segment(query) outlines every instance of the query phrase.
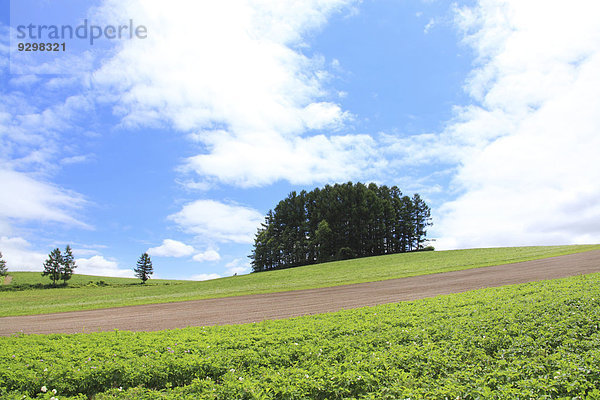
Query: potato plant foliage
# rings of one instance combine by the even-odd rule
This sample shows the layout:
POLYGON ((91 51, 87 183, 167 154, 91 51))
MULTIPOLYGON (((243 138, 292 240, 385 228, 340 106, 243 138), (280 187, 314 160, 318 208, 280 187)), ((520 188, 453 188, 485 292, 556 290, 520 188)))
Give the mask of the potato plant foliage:
POLYGON ((148 333, 115 332, 68 335, 28 335, 0 338, 0 399, 38 398, 151 399, 538 399, 578 398, 600 399, 600 273, 571 278, 475 291, 461 294, 292 319, 234 326, 203 327, 148 333))

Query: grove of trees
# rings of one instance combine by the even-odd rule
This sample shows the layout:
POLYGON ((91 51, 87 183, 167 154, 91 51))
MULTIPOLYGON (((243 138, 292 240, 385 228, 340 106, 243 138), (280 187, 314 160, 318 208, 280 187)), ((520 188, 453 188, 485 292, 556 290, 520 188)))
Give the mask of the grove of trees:
POLYGON ((411 196, 404 196, 396 186, 391 187, 349 182, 345 184, 328 185, 321 189, 317 188, 311 191, 292 192, 272 210, 268 212, 264 222, 256 235, 251 258, 254 272, 299 266, 328 261, 412 251, 422 249, 426 239, 426 228, 431 225, 430 208, 418 194, 411 196))
POLYGON ((72 276, 76 267, 72 251, 68 244, 65 249, 65 254, 63 255, 58 247, 52 250, 43 265, 44 269, 41 276, 49 276, 55 286, 57 281, 62 280, 65 285, 72 276))

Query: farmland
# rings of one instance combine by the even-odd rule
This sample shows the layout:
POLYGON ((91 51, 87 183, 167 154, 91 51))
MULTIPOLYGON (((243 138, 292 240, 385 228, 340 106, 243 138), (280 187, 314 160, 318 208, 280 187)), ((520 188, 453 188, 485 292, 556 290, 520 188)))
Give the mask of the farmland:
POLYGON ((432 275, 423 275, 406 278, 305 290, 168 303, 144 305, 33 316, 0 317, 0 336, 19 334, 48 334, 61 333, 65 334, 121 330, 132 331, 154 331, 199 326, 248 323, 338 311, 347 309, 421 299, 485 288, 562 278, 585 274, 600 273, 600 250, 556 257, 468 270, 453 271, 432 275))
MULTIPOLYGON (((412 253, 381 256, 342 261, 219 279, 204 282, 151 280, 145 285, 134 284, 137 280, 73 275, 71 287, 51 289, 37 289, 14 291, 0 291, 0 316, 30 315, 66 311, 97 309, 129 305, 151 304, 275 292, 336 286, 348 284, 383 280, 461 270, 537 259, 598 249, 600 245, 558 246, 479 249, 412 253)), ((15 278, 11 285, 47 283, 49 279, 41 277, 39 273, 14 273, 15 278)))
POLYGON ((488 289, 421 300, 255 324, 194 328, 147 333, 114 332, 70 335, 0 337, 0 395, 3 399, 40 398, 65 398, 126 399, 136 398, 189 399, 302 399, 491 398, 600 398, 600 273, 562 279, 488 289))
MULTIPOLYGON (((106 277, 90 275, 74 274, 68 282, 68 286, 73 287, 79 287, 86 286, 88 287, 114 285, 112 286, 139 284, 139 279, 131 278, 106 277)), ((13 278, 11 284, 14 286, 30 286, 34 287, 39 285, 48 286, 51 284, 50 278, 41 276, 41 274, 37 272, 11 272, 10 274, 13 278)), ((155 284, 168 284, 182 283, 186 281, 168 280, 159 279, 151 281, 155 284)), ((59 285, 63 282, 61 281, 59 285)))

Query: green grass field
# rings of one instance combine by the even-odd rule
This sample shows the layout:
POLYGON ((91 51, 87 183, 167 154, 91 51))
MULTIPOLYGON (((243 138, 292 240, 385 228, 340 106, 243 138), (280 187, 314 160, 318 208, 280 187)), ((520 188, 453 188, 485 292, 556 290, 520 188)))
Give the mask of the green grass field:
MULTIPOLYGON (((0 316, 28 315, 67 311, 94 309, 131 305, 160 303, 261 293, 266 293, 333 286, 398 278, 503 264, 600 249, 600 245, 582 245, 479 249, 408 253, 342 261, 219 279, 201 282, 179 281, 151 281, 146 285, 131 285, 132 281, 115 278, 73 276, 73 284, 104 280, 109 286, 74 287, 0 292, 0 316)), ((42 278, 39 273, 15 273, 14 284, 24 283, 49 282, 48 278, 42 278)))
MULTIPOLYGON (((74 287, 99 285, 101 281, 106 285, 132 285, 141 283, 139 279, 129 278, 106 277, 89 275, 74 274, 68 282, 68 286, 74 287)), ((52 284, 49 277, 43 277, 40 272, 11 272, 9 275, 13 277, 11 285, 39 285, 37 284, 48 285, 52 284)), ((159 279, 148 281, 148 284, 173 284, 187 282, 183 281, 159 279)), ((63 282, 59 280, 59 285, 63 282)))
POLYGON ((160 399, 169 400, 290 399, 367 399, 374 400, 413 399, 600 399, 600 273, 568 278, 479 290, 415 301, 369 307, 314 316, 233 326, 198 327, 157 332, 113 332, 67 335, 20 335, 0 338, 0 398, 4 400, 31 399, 123 400, 160 399))

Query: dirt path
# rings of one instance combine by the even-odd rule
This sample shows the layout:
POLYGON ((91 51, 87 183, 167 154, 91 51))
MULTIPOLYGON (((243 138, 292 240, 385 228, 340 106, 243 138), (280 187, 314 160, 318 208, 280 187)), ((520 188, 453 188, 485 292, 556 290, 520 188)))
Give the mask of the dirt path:
POLYGON ((9 285, 12 281, 13 277, 9 275, 8 275, 4 277, 3 281, 3 285, 9 285))
POLYGON ((328 312, 373 305, 416 299, 477 289, 585 274, 600 271, 600 250, 526 262, 384 281, 288 292, 148 305, 41 315, 0 318, 0 334, 5 336, 16 333, 69 333, 120 330, 149 331, 197 326, 256 322, 267 319, 277 319, 328 312))

